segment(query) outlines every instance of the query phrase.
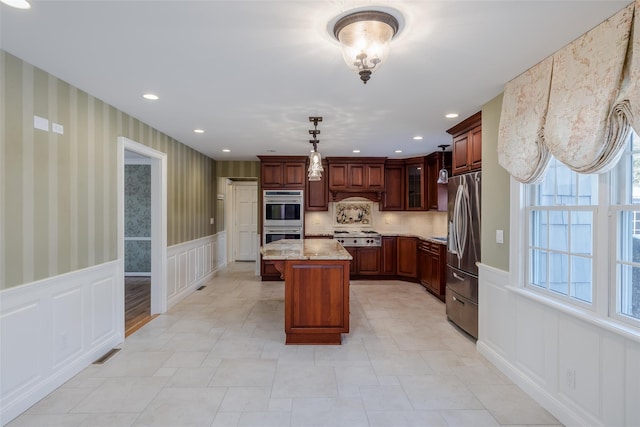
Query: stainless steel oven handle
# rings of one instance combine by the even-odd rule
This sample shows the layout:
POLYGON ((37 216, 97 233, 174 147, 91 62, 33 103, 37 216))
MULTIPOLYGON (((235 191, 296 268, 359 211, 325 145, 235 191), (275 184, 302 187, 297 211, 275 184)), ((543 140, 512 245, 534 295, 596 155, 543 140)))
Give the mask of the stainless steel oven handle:
POLYGON ((301 234, 301 230, 299 229, 265 229, 265 233, 270 234, 281 234, 286 233, 301 234))

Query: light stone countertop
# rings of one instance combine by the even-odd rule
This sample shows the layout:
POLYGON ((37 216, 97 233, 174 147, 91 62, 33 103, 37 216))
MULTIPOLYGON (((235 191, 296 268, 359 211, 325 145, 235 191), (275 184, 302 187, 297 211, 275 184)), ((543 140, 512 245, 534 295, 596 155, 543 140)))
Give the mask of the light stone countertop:
MULTIPOLYGON (((414 234, 408 233, 388 232, 380 232, 381 236, 383 237, 387 236, 392 237, 414 237, 422 240, 427 241, 434 243, 443 245, 447 245, 446 237, 441 237, 425 236, 414 234)), ((333 233, 314 233, 310 234, 306 234, 307 238, 312 238, 316 237, 320 238, 333 236, 333 233)))
POLYGON ((262 246, 260 250, 264 260, 352 260, 352 257, 346 249, 338 242, 332 239, 320 239, 306 238, 301 240, 293 239, 289 239, 279 240, 262 246))

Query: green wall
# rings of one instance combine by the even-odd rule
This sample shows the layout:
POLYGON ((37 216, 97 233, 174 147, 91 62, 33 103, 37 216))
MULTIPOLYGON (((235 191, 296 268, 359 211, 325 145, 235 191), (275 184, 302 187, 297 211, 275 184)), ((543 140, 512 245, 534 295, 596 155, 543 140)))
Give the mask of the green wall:
POLYGON ((510 201, 510 177, 507 171, 498 164, 497 155, 497 145, 499 124, 502 104, 502 93, 482 106, 482 194, 481 215, 482 219, 481 230, 481 262, 485 264, 505 271, 509 271, 510 201), (504 244, 496 244, 496 230, 504 230, 504 244))
POLYGON ((7 288, 115 260, 117 240, 117 137, 123 136, 167 154, 168 172, 168 244, 172 245, 214 234, 208 219, 214 215, 215 181, 215 162, 211 159, 86 93, 4 51, 0 51, 1 122, 0 163, 0 289, 7 288), (64 126, 64 135, 33 129, 34 114, 64 126))

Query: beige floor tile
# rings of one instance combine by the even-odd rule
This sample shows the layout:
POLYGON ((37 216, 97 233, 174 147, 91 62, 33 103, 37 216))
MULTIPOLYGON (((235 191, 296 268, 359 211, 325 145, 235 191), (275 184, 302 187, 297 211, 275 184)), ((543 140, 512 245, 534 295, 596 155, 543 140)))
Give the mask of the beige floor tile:
POLYGON ((226 388, 164 388, 150 403, 137 419, 134 426, 208 426, 213 423, 218 408, 226 392, 226 388))
POLYGON ((87 418, 87 414, 35 414, 25 413, 11 422, 6 426, 8 427, 75 427, 80 426, 83 421, 87 418))
POLYGON ((382 411, 410 411, 414 409, 401 386, 362 386, 360 389, 363 403, 367 412, 382 411))
POLYGON ((227 392, 218 411, 225 412, 242 412, 265 411, 269 409, 269 405, 270 387, 229 387, 227 392))
POLYGON ((271 386, 276 368, 276 361, 267 359, 223 359, 216 371, 210 382, 210 386, 271 386))
POLYGON ((442 411, 441 414, 446 421, 449 427, 499 427, 500 425, 492 415, 487 410, 451 410, 449 411, 442 411))
POLYGON ((447 427, 448 425, 445 420, 438 411, 411 411, 372 411, 368 412, 369 423, 370 427, 388 427, 392 426, 399 427, 447 427))
POLYGON ((71 412, 76 413, 107 413, 140 412, 146 408, 147 406, 160 391, 167 382, 167 377, 162 377, 140 378, 132 377, 130 378, 108 378, 103 384, 93 391, 77 405, 73 408, 71 412))
POLYGON ((291 415, 291 427, 368 427, 368 422, 361 398, 312 398, 310 399, 293 399, 293 405, 291 415))
POLYGON ((414 409, 421 410, 464 409, 484 409, 483 405, 469 389, 454 375, 424 375, 422 376, 400 376, 399 380, 410 401, 414 409))
POLYGON ((139 415, 138 413, 128 414, 113 413, 109 414, 89 414, 80 426, 81 427, 131 427, 139 415))
POLYGON ((291 414, 288 412, 242 412, 237 425, 239 427, 290 427, 291 423, 291 414))
POLYGON ((515 385, 469 385, 471 390, 491 413, 496 420, 502 424, 553 424, 558 421, 547 411, 515 385))
POLYGON ((326 366, 312 366, 300 365, 289 367, 278 364, 272 390, 272 397, 277 398, 325 397, 337 397, 337 388, 334 368, 326 366))

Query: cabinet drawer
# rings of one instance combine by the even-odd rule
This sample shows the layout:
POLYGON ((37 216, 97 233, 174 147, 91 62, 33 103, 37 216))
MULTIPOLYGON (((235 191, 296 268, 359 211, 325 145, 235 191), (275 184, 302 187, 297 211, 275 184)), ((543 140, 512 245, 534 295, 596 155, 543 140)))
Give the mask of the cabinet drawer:
POLYGON ((446 293, 446 313, 448 318, 462 329, 475 338, 478 338, 478 305, 474 303, 470 300, 454 292, 447 286, 446 293))

